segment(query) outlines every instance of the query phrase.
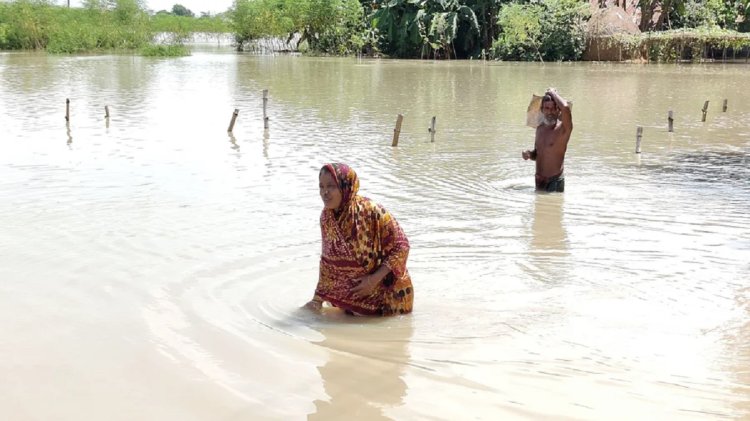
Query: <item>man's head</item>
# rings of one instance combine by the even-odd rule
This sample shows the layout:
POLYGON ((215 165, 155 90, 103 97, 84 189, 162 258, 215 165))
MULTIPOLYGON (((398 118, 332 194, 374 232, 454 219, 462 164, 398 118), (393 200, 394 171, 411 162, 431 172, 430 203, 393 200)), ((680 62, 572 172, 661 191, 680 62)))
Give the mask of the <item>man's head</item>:
POLYGON ((541 110, 544 117, 544 124, 548 125, 552 125, 556 124, 560 114, 560 111, 555 101, 549 94, 545 94, 542 100, 541 105, 541 110))

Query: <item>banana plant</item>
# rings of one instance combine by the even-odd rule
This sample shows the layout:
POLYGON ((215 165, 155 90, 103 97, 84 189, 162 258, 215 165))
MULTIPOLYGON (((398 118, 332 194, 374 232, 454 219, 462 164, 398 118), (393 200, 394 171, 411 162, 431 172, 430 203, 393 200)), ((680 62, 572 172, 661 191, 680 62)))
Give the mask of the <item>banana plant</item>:
POLYGON ((391 0, 377 3, 377 8, 372 17, 372 24, 382 36, 382 51, 396 56, 407 57, 438 58, 456 58, 456 53, 455 41, 459 36, 460 31, 464 31, 474 38, 478 38, 480 32, 477 17, 473 10, 458 0, 391 0))

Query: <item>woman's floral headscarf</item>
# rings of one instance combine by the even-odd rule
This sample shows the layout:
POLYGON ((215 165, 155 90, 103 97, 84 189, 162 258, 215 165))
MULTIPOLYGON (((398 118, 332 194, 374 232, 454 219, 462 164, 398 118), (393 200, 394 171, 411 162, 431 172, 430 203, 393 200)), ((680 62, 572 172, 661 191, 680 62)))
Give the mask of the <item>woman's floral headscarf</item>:
POLYGON ((342 200, 339 208, 334 211, 338 217, 343 210, 351 206, 352 200, 357 194, 359 187, 359 181, 356 172, 346 164, 340 163, 329 163, 324 165, 321 171, 326 170, 332 175, 342 194, 342 200))

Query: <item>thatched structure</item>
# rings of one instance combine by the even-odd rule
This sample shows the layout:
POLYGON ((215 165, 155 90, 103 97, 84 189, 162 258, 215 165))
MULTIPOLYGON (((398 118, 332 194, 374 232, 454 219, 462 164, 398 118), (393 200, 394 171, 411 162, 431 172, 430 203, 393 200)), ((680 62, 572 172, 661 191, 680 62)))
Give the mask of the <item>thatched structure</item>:
POLYGON ((624 51, 620 43, 611 41, 617 37, 638 36, 641 32, 632 15, 618 7, 610 7, 599 9, 593 13, 588 23, 586 36, 587 45, 583 55, 583 60, 594 61, 621 61, 625 60, 642 59, 641 54, 636 51, 624 51))

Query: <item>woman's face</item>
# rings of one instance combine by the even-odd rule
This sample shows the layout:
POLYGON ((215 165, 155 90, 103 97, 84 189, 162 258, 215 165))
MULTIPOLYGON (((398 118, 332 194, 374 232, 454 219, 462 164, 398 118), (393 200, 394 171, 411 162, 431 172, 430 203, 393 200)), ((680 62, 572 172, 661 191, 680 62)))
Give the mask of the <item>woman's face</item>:
POLYGON ((336 210, 340 207, 342 199, 342 194, 333 176, 327 171, 320 172, 319 183, 320 195, 326 209, 336 210))

